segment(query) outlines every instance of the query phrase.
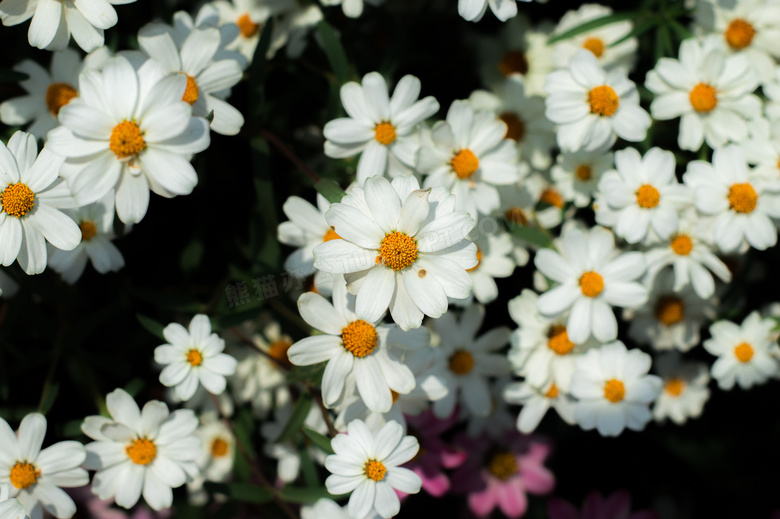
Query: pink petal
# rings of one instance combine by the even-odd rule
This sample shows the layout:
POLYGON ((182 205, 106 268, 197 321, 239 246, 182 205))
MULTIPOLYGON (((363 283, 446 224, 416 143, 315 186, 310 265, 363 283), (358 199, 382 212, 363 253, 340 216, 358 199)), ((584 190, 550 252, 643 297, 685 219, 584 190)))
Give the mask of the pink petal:
POLYGON ((489 487, 482 491, 469 494, 468 499, 469 506, 474 514, 480 517, 485 517, 496 507, 497 494, 496 489, 489 485, 487 486, 489 487))
POLYGON ((529 493, 534 494, 546 494, 552 491, 555 485, 555 479, 553 474, 547 468, 540 466, 523 466, 521 461, 519 465, 521 469, 519 478, 529 493))
POLYGON ((497 493, 498 504, 503 513, 508 517, 513 518, 519 518, 526 512, 527 506, 527 500, 522 482, 519 477, 514 477, 505 482, 498 484, 497 493))
POLYGON ((447 493, 450 487, 450 482, 448 478, 444 473, 441 472, 432 477, 424 477, 422 474, 418 473, 422 480, 422 488, 435 497, 440 497, 447 493))

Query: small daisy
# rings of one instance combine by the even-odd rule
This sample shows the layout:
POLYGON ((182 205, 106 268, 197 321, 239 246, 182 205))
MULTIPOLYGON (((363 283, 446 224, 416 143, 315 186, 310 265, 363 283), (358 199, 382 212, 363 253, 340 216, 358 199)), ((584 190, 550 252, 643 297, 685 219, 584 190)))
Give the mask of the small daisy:
POLYGON ((199 506, 205 505, 208 500, 208 492, 202 487, 206 481, 217 482, 224 482, 229 480, 232 474, 235 454, 236 453, 235 438, 232 432, 225 422, 217 418, 216 414, 206 414, 201 417, 201 425, 194 433, 202 441, 202 448, 199 456, 195 461, 199 469, 199 475, 187 484, 191 504, 199 506))
POLYGON ((482 234, 474 242, 477 246, 477 266, 467 270, 473 281, 473 298, 470 297, 464 300, 453 300, 453 304, 464 306, 470 305, 472 300, 476 299, 479 303, 486 304, 496 299, 498 295, 498 286, 495 279, 507 278, 513 273, 516 264, 511 255, 514 249, 512 237, 509 233, 499 231, 495 234, 482 234))
MULTIPOLYGON (((10 496, 18 501, 31 519, 43 519, 44 509, 58 519, 69 519, 76 513, 75 503, 60 487, 80 487, 89 483, 88 473, 80 467, 86 457, 85 447, 77 441, 62 441, 41 450, 42 443, 47 429, 46 417, 38 413, 30 413, 23 419, 16 434, 4 419, 0 418, 0 484, 9 484, 10 496)), ((14 509, 5 502, 0 503, 0 510, 5 506, 14 509)), ((15 516, 2 515, 3 519, 10 519, 15 516)))
POLYGON ((527 382, 517 382, 507 385, 503 393, 504 400, 509 403, 523 406, 516 420, 516 429, 525 434, 529 434, 535 430, 550 408, 554 408, 564 422, 571 425, 575 424, 574 417, 575 400, 569 395, 564 393, 552 382, 543 388, 535 387, 527 382))
POLYGON ((24 506, 15 498, 9 498, 10 488, 9 484, 2 483, 0 486, 0 517, 11 519, 28 519, 24 506))
POLYGON ((491 215, 499 208, 500 202, 497 186, 515 184, 527 173, 527 165, 518 165, 516 148, 512 140, 505 139, 508 125, 489 111, 475 111, 468 101, 455 101, 450 107, 445 121, 437 122, 431 131, 423 134, 421 147, 417 162, 417 171, 427 175, 423 184, 424 188, 444 186, 456 197, 456 208, 468 211, 475 220, 479 214, 491 215))
POLYGON ((449 298, 462 299, 467 298, 473 284, 466 270, 476 266, 476 245, 464 239, 474 226, 474 220, 464 211, 455 210, 456 200, 443 188, 421 190, 414 176, 397 177, 391 184, 385 177, 375 176, 366 181, 365 188, 355 187, 338 203, 332 205, 326 214, 326 221, 342 239, 331 240, 314 247, 315 267, 328 273, 344 273, 349 291, 357 295, 356 312, 359 318, 369 322, 377 322, 388 308, 393 319, 403 330, 419 327, 424 314, 436 318, 446 312, 449 298))
POLYGON ((597 429, 602 436, 617 436, 627 427, 632 430, 641 431, 651 419, 649 404, 657 398, 662 388, 662 380, 656 375, 647 375, 651 364, 651 357, 637 349, 627 350, 622 341, 616 341, 591 350, 577 360, 577 369, 572 376, 571 393, 578 401, 575 408, 574 417, 578 424, 585 430, 597 429))
POLYGON ((656 95, 650 107, 653 118, 661 121, 681 117, 678 144, 681 149, 694 151, 699 149, 704 141, 712 148, 720 148, 728 142, 739 142, 747 137, 747 120, 761 115, 761 103, 759 98, 752 93, 758 85, 758 80, 745 57, 739 55, 727 57, 711 37, 703 42, 692 39, 684 40, 680 47, 679 60, 661 58, 654 69, 648 72, 645 84, 648 89, 656 95))
POLYGON ((693 190, 695 207, 702 213, 715 217, 713 229, 714 243, 725 252, 744 250, 751 246, 761 251, 775 245, 777 241, 777 230, 771 218, 780 218, 780 199, 777 192, 780 191, 780 178, 769 181, 748 167, 741 149, 736 144, 714 150, 712 163, 701 161, 690 161, 682 180, 693 190))
POLYGON ((461 17, 468 21, 476 22, 480 20, 487 10, 488 6, 493 13, 500 21, 504 22, 518 14, 516 0, 458 0, 458 12, 461 17))
POLYGON ((710 396, 710 391, 707 386, 710 379, 706 364, 699 362, 682 362, 679 352, 671 352, 658 357, 655 362, 656 370, 663 381, 663 390, 656 400, 653 409, 654 419, 658 422, 662 422, 668 417, 677 424, 682 425, 690 418, 698 418, 702 413, 704 405, 710 396))
POLYGON ((160 382, 167 387, 175 387, 177 397, 184 401, 192 397, 200 384, 214 395, 221 395, 226 387, 226 377, 235 373, 237 361, 232 357, 222 352, 226 343, 216 334, 211 332, 211 326, 208 316, 199 313, 192 320, 189 326, 189 331, 177 323, 172 323, 165 327, 163 333, 168 343, 157 347, 154 352, 155 362, 165 367, 160 374, 160 382))
POLYGON ((556 188, 565 201, 573 202, 576 207, 585 207, 589 206, 602 176, 604 172, 614 167, 614 153, 590 152, 580 151, 578 152, 561 152, 557 157, 556 163, 551 170, 552 179, 556 188))
POLYGON ((357 168, 357 183, 362 186, 369 176, 388 174, 392 177, 410 173, 415 164, 415 157, 419 148, 416 130, 419 124, 439 111, 439 103, 431 96, 418 100, 421 87, 419 79, 410 75, 404 76, 398 83, 391 98, 388 94, 388 88, 384 78, 376 71, 363 76, 362 84, 350 82, 341 87, 341 101, 349 117, 336 119, 327 123, 323 130, 325 140, 325 155, 334 158, 345 158, 361 153, 357 168))
POLYGON ((592 52, 582 49, 571 58, 567 69, 548 73, 544 89, 549 95, 546 101, 546 117, 558 125, 557 142, 562 151, 606 151, 615 143, 618 137, 633 142, 643 141, 651 122, 650 116, 639 105, 639 96, 635 84, 619 69, 606 73, 592 52))
POLYGON ((615 247, 613 234, 602 227, 596 227, 587 232, 574 228, 565 229, 560 238, 559 253, 549 249, 541 249, 536 253, 535 266, 540 272, 560 285, 542 294, 537 301, 537 308, 544 317, 555 318, 570 309, 566 327, 569 339, 576 344, 585 342, 591 335, 601 342, 606 342, 617 338, 617 325, 612 306, 637 307, 647 300, 647 288, 635 281, 645 272, 645 261, 641 252, 630 252, 619 254, 615 247))
POLYGON ((335 454, 328 456, 324 464, 331 473, 325 483, 328 491, 335 495, 351 492, 348 507, 349 516, 354 519, 361 519, 367 516, 374 510, 382 517, 388 518, 397 515, 400 510, 400 502, 395 490, 409 494, 418 493, 421 487, 421 478, 410 470, 399 466, 413 458, 419 452, 419 444, 416 438, 404 435, 402 426, 395 422, 389 422, 374 435, 361 420, 356 420, 348 424, 348 434, 339 434, 330 442, 335 454))
POLYGON ((599 194, 603 201, 596 210, 596 220, 599 224, 614 227, 616 235, 623 238, 630 244, 634 244, 652 236, 667 240, 677 227, 679 210, 691 203, 691 196, 687 186, 678 183, 675 174, 675 160, 674 153, 657 148, 651 148, 643 157, 635 148, 628 148, 615 152, 614 158, 616 170, 604 172, 598 185, 599 194))
MULTIPOLYGON (((238 52, 245 57, 248 63, 252 61, 263 29, 269 19, 287 11, 295 5, 295 1, 285 0, 217 0, 211 4, 218 10, 220 21, 224 24, 235 24, 239 30, 234 40, 228 44, 227 48, 238 52)), ((271 59, 275 54, 287 41, 288 36, 282 24, 275 23, 269 47, 265 58, 271 59)))
POLYGON ((102 416, 88 416, 80 427, 84 433, 95 441, 86 445, 87 457, 82 465, 88 470, 96 470, 92 483, 92 490, 101 499, 114 498, 118 505, 128 509, 134 506, 142 494, 147 504, 156 511, 170 507, 172 503, 172 489, 181 486, 200 472, 195 462, 201 451, 201 440, 194 434, 198 426, 198 420, 192 410, 176 410, 171 414, 164 403, 154 400, 146 403, 142 411, 128 393, 121 389, 116 389, 106 397, 106 403, 110 418, 102 416))
POLYGON ((721 389, 731 390, 736 382, 742 389, 748 389, 754 385, 764 383, 778 372, 778 366, 776 358, 780 351, 773 331, 777 324, 775 320, 770 318, 762 318, 758 312, 754 310, 740 325, 724 320, 716 322, 710 326, 711 338, 703 342, 705 350, 718 358, 712 366, 711 373, 721 389))
POLYGON ((59 209, 74 207, 76 203, 64 181, 58 175, 64 160, 44 147, 38 155, 37 141, 34 136, 18 130, 8 141, 8 148, 0 141, 0 263, 6 267, 16 261, 28 275, 39 274, 45 270, 47 263, 47 242, 61 250, 72 250, 78 246, 82 234, 77 224, 59 209))

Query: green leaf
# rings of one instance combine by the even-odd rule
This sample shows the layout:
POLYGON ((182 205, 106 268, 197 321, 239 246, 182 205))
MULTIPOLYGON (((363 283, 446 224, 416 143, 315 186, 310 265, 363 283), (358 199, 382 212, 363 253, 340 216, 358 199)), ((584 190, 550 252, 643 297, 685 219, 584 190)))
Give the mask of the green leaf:
POLYGON ((326 436, 319 433, 307 427, 303 427, 303 432, 306 437, 316 446, 320 449, 327 454, 335 454, 331 446, 331 439, 326 436))
POLYGON ((206 482, 204 486, 211 492, 225 495, 231 500, 252 503, 262 503, 269 502, 273 497, 273 493, 271 490, 246 483, 222 483, 206 482))
POLYGON ((671 35, 667 26, 662 24, 658 26, 655 37, 655 60, 657 63, 660 58, 665 57, 673 56, 674 52, 674 47, 671 39, 671 35))
POLYGON ((304 381, 308 381, 317 386, 323 375, 326 363, 321 363, 307 366, 293 366, 287 374, 287 383, 304 381))
POLYGON ((52 407, 57 397, 59 389, 59 384, 54 381, 51 385, 45 386, 44 391, 42 395, 41 400, 38 407, 38 412, 39 412, 45 415, 52 407))
POLYGON ((148 331, 157 337, 162 340, 166 340, 163 333, 164 326, 158 322, 152 319, 141 314, 137 313, 136 317, 140 324, 148 331))
POLYGON ((549 235, 536 228, 521 226, 511 226, 509 230, 512 234, 518 238, 536 246, 548 248, 552 246, 552 241, 549 235))
POLYGON ((125 385, 124 389, 131 397, 135 397, 145 387, 146 383, 142 378, 136 377, 127 384, 125 385))
POLYGON ((553 36, 547 40, 548 45, 558 42, 594 29, 614 23, 626 20, 640 19, 639 18, 647 15, 649 13, 642 11, 628 11, 630 12, 618 13, 598 18, 584 23, 578 26, 553 36))
POLYGON ((675 19, 669 20, 669 25, 680 41, 688 39, 692 37, 692 33, 684 26, 675 19))
POLYGON ((633 28, 629 33, 615 41, 610 44, 609 47, 614 47, 624 42, 631 38, 638 37, 653 28, 658 25, 658 19, 653 17, 646 20, 640 23, 633 28))
POLYGON ((343 84, 349 81, 350 76, 348 60, 344 49, 332 26, 323 20, 318 23, 317 27, 317 31, 322 41, 323 47, 331 67, 340 83, 343 84))
POLYGON ((287 423, 277 439, 274 443, 282 443, 291 439, 302 429, 305 420, 311 408, 313 399, 308 392, 304 392, 299 397, 292 411, 292 413, 287 423))
POLYGON ((0 83, 17 83, 28 79, 29 75, 25 73, 7 69, 0 69, 0 83))
POLYGON ((204 250, 204 244, 198 239, 193 239, 185 248, 181 253, 180 264, 181 269, 185 272, 190 272, 197 268, 201 262, 204 250))
POLYGON ((280 497, 287 502, 305 504, 310 504, 315 502, 319 499, 324 498, 335 500, 342 496, 335 496, 329 493, 326 488, 319 487, 299 488, 289 486, 285 486, 280 493, 280 497))
POLYGON ((237 326, 246 321, 254 319, 258 317, 262 308, 262 303, 251 302, 244 306, 242 305, 241 310, 233 309, 227 311, 229 312, 211 319, 212 332, 221 331, 232 327, 237 326))
POLYGON ((314 186, 317 191, 331 203, 339 203, 346 194, 342 188, 332 179, 322 178, 314 186))

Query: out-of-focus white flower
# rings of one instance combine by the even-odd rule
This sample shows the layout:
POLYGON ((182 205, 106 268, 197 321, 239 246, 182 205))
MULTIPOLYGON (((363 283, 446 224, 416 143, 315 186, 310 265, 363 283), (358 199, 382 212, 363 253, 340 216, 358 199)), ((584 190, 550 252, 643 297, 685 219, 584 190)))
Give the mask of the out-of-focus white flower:
POLYGON ((663 390, 656 399, 653 409, 653 416, 656 421, 662 422, 668 417, 677 424, 682 425, 690 418, 696 418, 701 415, 704 405, 709 398, 710 392, 707 386, 710 379, 706 364, 699 362, 682 362, 679 352, 669 352, 657 358, 655 362, 656 370, 663 381, 663 390))
POLYGON ((552 179, 556 188, 560 193, 564 200, 573 202, 576 207, 585 207, 589 206, 596 190, 602 174, 614 166, 614 153, 590 152, 580 151, 578 152, 561 152, 557 157, 556 163, 551 170, 552 179))
POLYGON ((201 425, 194 434, 202 441, 202 448, 196 463, 199 469, 199 475, 187 484, 191 505, 203 506, 208 500, 208 492, 202 487, 206 481, 217 482, 223 482, 229 480, 232 473, 235 453, 235 438, 229 427, 214 414, 204 414, 201 418, 201 425))
MULTIPOLYGON (((261 426, 260 431, 265 441, 264 450, 265 454, 271 458, 277 460, 277 475, 280 480, 286 483, 293 483, 299 476, 301 464, 301 454, 299 446, 290 441, 280 443, 277 441, 289 421, 293 410, 292 405, 277 408, 274 421, 265 421, 261 426)), ((302 426, 324 435, 328 435, 328 429, 318 406, 314 405, 310 408, 302 426)), ((321 465, 325 463, 325 452, 311 444, 307 449, 309 456, 321 465)))

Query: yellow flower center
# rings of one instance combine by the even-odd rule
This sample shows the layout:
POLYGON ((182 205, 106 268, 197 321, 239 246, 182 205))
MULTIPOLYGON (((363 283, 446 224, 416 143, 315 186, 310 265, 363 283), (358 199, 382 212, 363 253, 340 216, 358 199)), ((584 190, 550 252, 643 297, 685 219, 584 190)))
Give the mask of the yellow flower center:
POLYGON ((685 387, 685 382, 679 378, 674 377, 665 382, 664 388, 665 392, 674 397, 678 397, 683 391, 685 387))
POLYGON ((560 209, 564 207, 564 200, 562 196, 558 191, 551 187, 547 187, 542 193, 540 197, 540 201, 560 209))
POLYGON ((509 76, 516 73, 523 75, 527 73, 529 68, 528 62, 524 53, 520 51, 507 51, 504 55, 498 65, 499 72, 505 76, 509 76))
POLYGON ((576 345, 571 341, 569 339, 566 326, 562 325, 554 325, 549 328, 547 335, 548 337, 548 347, 558 355, 565 355, 571 352, 571 351, 576 345))
POLYGON ((240 16, 236 22, 241 34, 245 38, 249 38, 257 34, 260 28, 259 24, 255 23, 250 17, 248 13, 245 13, 240 16))
POLYGON ((97 233, 97 227, 93 221, 82 221, 79 225, 81 232, 82 237, 82 241, 86 242, 93 238, 97 233))
POLYGON ((322 241, 325 242, 336 239, 342 239, 333 229, 329 229, 324 235, 322 241))
POLYGON ((25 489, 35 484, 41 473, 35 466, 27 462, 18 462, 11 468, 10 475, 10 482, 18 489, 25 489))
POLYGON ((471 353, 465 350, 458 350, 449 358, 449 370, 458 375, 465 375, 472 371, 475 362, 471 353))
POLYGON ((289 339, 281 339, 270 344, 269 347, 268 355, 286 367, 292 367, 288 357, 288 351, 293 344, 289 339))
POLYGON ((379 255, 376 259, 376 263, 381 263, 395 271, 409 267, 418 258, 418 248, 414 239, 407 234, 395 231, 395 232, 386 234, 379 247, 379 255))
POLYGON ((613 89, 607 85, 602 85, 594 88, 589 92, 588 97, 591 112, 599 115, 609 117, 615 114, 619 106, 619 98, 613 89))
POLYGON ((361 358, 370 354, 378 346, 378 337, 375 326, 363 320, 355 320, 342 329, 341 335, 343 347, 355 356, 361 358))
POLYGON ((586 40, 583 44, 583 48, 588 50, 594 54, 597 58, 602 56, 605 49, 605 45, 603 41, 599 38, 595 37, 591 37, 586 40))
POLYGON ((586 165, 580 165, 575 169, 575 174, 578 179, 583 182, 588 181, 592 178, 592 171, 590 166, 586 165))
POLYGON ((559 391, 556 385, 556 384, 553 383, 549 389, 545 394, 545 397, 550 399, 557 398, 559 395, 559 391))
POLYGON ((57 117, 61 108, 69 103, 73 98, 77 97, 78 93, 70 84, 64 83, 52 83, 47 89, 45 97, 47 106, 51 114, 55 117, 57 117))
POLYGON ((685 303, 678 297, 669 295, 661 297, 657 302, 655 308, 655 315, 658 321, 666 326, 670 326, 679 323, 684 319, 685 311, 685 303))
POLYGON ((754 354, 754 350, 750 344, 746 342, 738 344, 734 349, 734 353, 738 361, 742 363, 746 363, 750 361, 754 354))
POLYGON ((730 206, 735 212, 749 214, 757 207, 758 195, 750 183, 741 183, 739 184, 734 184, 730 187, 728 197, 730 206))
POLYGON ((363 472, 365 476, 372 480, 377 482, 383 480, 386 473, 386 469, 384 465, 380 462, 376 460, 369 460, 365 463, 363 472))
POLYGON ((604 285, 603 279, 601 275, 594 271, 590 271, 583 274, 580 279, 580 286, 583 294, 588 297, 595 298, 603 291, 604 285))
POLYGON ((396 140, 397 135, 396 134, 395 127, 391 124, 387 122, 382 122, 377 124, 375 128, 375 140, 384 145, 388 145, 392 143, 396 140))
POLYGON ((203 360, 202 354, 198 350, 193 348, 187 352, 186 358, 189 364, 194 367, 200 366, 202 364, 203 360))
POLYGON ((625 396, 625 387, 622 381, 615 379, 611 379, 606 382, 604 389, 604 395, 606 399, 613 403, 617 403, 623 400, 625 396))
POLYGON ((637 203, 641 208, 650 209, 655 207, 659 204, 660 198, 660 193, 656 188, 649 184, 645 184, 640 186, 636 193, 637 203))
POLYGON ((481 249, 477 247, 476 257, 477 261, 477 264, 473 267, 469 269, 467 269, 467 272, 475 271, 479 266, 483 256, 481 249))
POLYGON ((133 463, 140 465, 147 465, 155 459, 157 451, 155 443, 149 439, 143 438, 138 438, 125 448, 126 453, 133 463))
POLYGON ((505 136, 506 139, 511 139, 517 142, 521 142, 525 135, 526 130, 525 123, 516 114, 509 112, 500 113, 499 119, 503 121, 507 126, 507 130, 505 136))
POLYGON ((478 170, 479 166, 479 160, 471 150, 467 149, 462 149, 453 157, 450 163, 456 175, 460 179, 464 179, 468 178, 478 170))
POLYGON ((489 468, 490 473, 499 479, 506 480, 517 473, 518 469, 515 457, 511 452, 502 452, 494 455, 490 461, 489 468))
POLYGON ((735 50, 741 50, 750 45, 756 33, 756 31, 752 24, 745 20, 738 17, 730 22, 724 34, 725 39, 731 48, 735 50))
POLYGON ((671 241, 670 245, 675 254, 685 256, 689 255, 692 250, 693 246, 692 240, 689 236, 680 234, 673 237, 671 241))
POLYGON ((198 86, 193 76, 185 74, 187 78, 187 82, 185 91, 181 100, 193 106, 197 101, 199 97, 199 93, 198 86))
POLYGON ((518 207, 514 207, 507 210, 505 214, 506 219, 511 222, 515 224, 519 224, 524 226, 528 224, 528 219, 522 209, 518 207))
POLYGON ((225 456, 228 452, 228 445, 227 441, 221 438, 217 438, 212 441, 210 449, 212 457, 220 457, 225 456))
POLYGON ((705 83, 699 83, 689 92, 689 99, 692 106, 697 112, 704 113, 712 111, 717 105, 717 97, 715 88, 705 83))
POLYGON ((18 218, 24 216, 33 209, 35 202, 35 195, 32 191, 26 184, 19 182, 19 183, 8 185, 4 191, 0 195, 0 203, 2 203, 3 209, 7 214, 18 218))
POLYGON ((125 120, 114 127, 110 139, 109 146, 112 152, 120 159, 128 158, 138 154, 145 149, 146 144, 139 126, 134 122, 125 120))

